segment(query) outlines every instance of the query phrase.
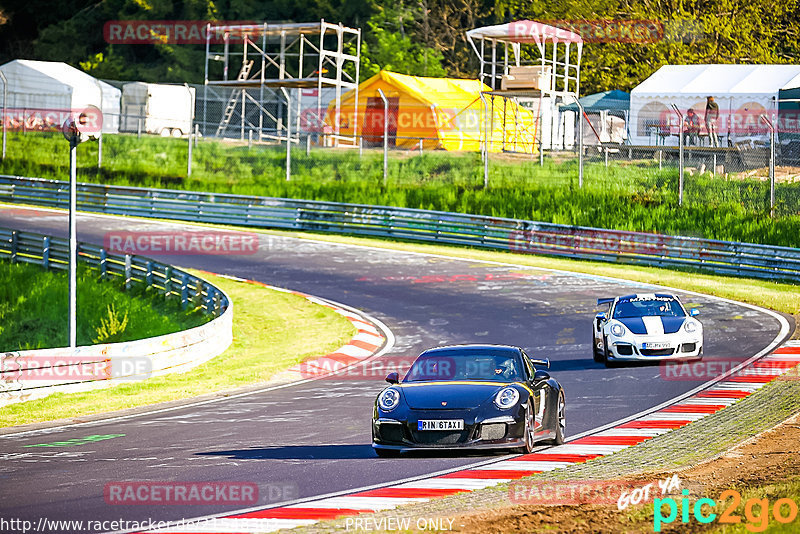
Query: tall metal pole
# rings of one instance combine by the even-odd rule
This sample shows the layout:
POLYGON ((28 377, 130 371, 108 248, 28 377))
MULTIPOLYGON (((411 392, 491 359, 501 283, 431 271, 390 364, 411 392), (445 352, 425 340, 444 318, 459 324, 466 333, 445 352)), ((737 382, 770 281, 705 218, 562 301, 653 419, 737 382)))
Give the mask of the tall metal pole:
POLYGON ((76 346, 76 292, 77 280, 76 271, 77 249, 76 224, 76 174, 77 160, 76 156, 79 139, 76 137, 70 141, 70 171, 69 194, 69 320, 69 347, 73 350, 76 346))
POLYGON ((187 177, 191 177, 192 169, 192 164, 193 150, 192 152, 194 122, 195 114, 195 107, 194 96, 188 83, 183 83, 189 95, 190 107, 190 121, 188 135, 188 146, 187 177))
POLYGON ((570 93, 574 100, 579 110, 578 125, 578 153, 579 175, 579 188, 582 188, 583 184, 583 130, 584 112, 584 108, 580 102, 576 94, 570 93))
POLYGON ((281 88, 286 98, 287 105, 286 110, 286 133, 287 137, 286 142, 286 168, 285 173, 286 181, 290 181, 291 177, 291 101, 289 92, 285 88, 281 88))
POLYGON ((385 187, 387 183, 388 167, 388 100, 380 87, 377 91, 384 104, 384 128, 383 139, 384 143, 383 166, 383 183, 385 187))
POLYGON ((684 122, 683 115, 675 104, 672 104, 672 108, 679 118, 679 206, 682 206, 683 199, 684 179, 684 122))
POLYGON ((774 218, 775 194, 775 128, 771 121, 765 114, 760 115, 760 119, 766 124, 770 131, 770 145, 769 168, 770 192, 770 216, 774 218))
POLYGON ((0 71, 0 78, 3 82, 3 114, 2 118, 3 122, 2 127, 2 160, 4 160, 6 156, 7 134, 7 128, 6 124, 7 118, 6 111, 7 113, 7 79, 4 74, 0 71))

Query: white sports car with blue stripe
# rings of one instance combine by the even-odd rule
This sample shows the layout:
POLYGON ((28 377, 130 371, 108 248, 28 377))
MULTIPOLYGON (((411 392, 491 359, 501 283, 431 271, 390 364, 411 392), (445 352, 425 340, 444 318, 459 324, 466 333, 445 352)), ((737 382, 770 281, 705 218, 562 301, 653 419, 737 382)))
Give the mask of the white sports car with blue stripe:
POLYGON ((635 294, 620 297, 598 299, 598 306, 609 305, 607 312, 597 313, 593 326, 593 349, 595 362, 607 363, 615 361, 641 361, 687 359, 701 359, 703 349, 703 326, 695 317, 700 313, 695 308, 687 311, 677 296, 670 294, 635 294))

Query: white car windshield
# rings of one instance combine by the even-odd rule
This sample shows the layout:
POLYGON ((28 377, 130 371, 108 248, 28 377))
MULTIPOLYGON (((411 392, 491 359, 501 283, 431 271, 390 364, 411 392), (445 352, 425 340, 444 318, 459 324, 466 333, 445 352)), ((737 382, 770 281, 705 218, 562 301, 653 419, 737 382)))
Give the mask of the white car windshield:
POLYGON ((636 299, 625 301, 620 301, 616 304, 613 315, 614 319, 650 316, 675 317, 681 317, 685 316, 685 312, 677 301, 673 299, 654 299, 650 300, 636 299))

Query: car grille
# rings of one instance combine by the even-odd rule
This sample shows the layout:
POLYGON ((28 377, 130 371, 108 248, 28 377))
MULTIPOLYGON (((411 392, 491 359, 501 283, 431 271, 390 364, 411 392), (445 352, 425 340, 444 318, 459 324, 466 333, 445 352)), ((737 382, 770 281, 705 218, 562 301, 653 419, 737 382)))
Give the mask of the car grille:
POLYGON ((506 423, 492 423, 490 424, 485 424, 481 425, 481 439, 488 440, 494 440, 501 439, 505 436, 506 432, 506 423))
POLYGON ((630 345, 617 345, 616 348, 619 355, 622 355, 629 356, 633 354, 633 347, 630 345))
POLYGON ((681 351, 684 352, 694 352, 696 349, 696 344, 694 343, 683 343, 681 347, 681 351))
POLYGON ((668 356, 674 353, 674 348, 669 348, 667 349, 641 349, 640 351, 642 355, 647 356, 668 356))
POLYGON ((413 431, 411 432, 413 440, 417 443, 427 445, 452 445, 466 442, 469 434, 468 430, 455 432, 447 431, 413 431))
POLYGON ((398 424, 381 424, 380 427, 380 435, 381 439, 385 441, 398 442, 403 442, 403 430, 402 425, 398 424))

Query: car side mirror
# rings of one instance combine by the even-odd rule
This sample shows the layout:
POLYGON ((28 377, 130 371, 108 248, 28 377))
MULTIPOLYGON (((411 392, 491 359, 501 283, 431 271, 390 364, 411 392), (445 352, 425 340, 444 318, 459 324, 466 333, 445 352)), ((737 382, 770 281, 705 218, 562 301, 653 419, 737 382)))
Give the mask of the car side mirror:
POLYGON ((386 376, 385 381, 391 384, 395 384, 399 383, 399 376, 397 372, 391 372, 386 376))
POLYGON ((550 374, 546 371, 542 370, 536 370, 534 374, 533 381, 536 382, 544 381, 549 379, 550 378, 550 374))
POLYGON ((607 313, 605 312, 601 312, 596 314, 596 319, 599 320, 603 320, 603 321, 607 319, 607 313))
POLYGON ((691 317, 695 317, 699 315, 701 313, 696 308, 692 308, 690 311, 690 315, 691 317))

